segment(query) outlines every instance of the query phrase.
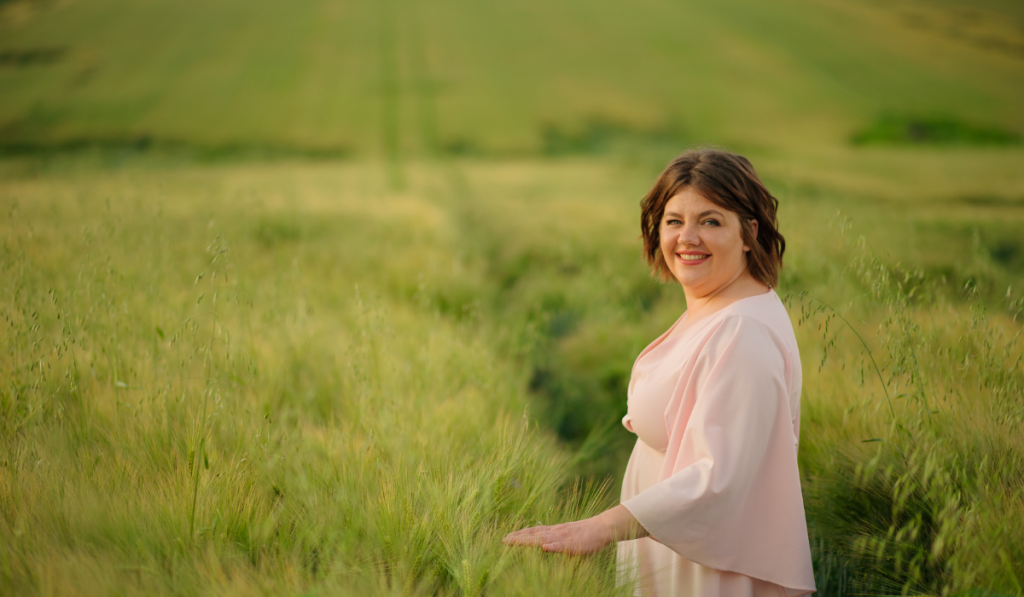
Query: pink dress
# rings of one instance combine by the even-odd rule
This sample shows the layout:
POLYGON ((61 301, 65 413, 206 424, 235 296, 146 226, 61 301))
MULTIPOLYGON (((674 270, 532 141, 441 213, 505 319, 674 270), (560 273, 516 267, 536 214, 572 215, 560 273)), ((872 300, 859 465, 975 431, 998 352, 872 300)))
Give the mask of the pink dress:
POLYGON ((624 477, 621 500, 652 537, 618 543, 620 583, 635 583, 635 595, 686 597, 790 597, 812 593, 815 589, 797 462, 801 381, 801 365, 791 322, 779 296, 772 290, 765 294, 741 299, 699 321, 672 339, 665 339, 687 314, 640 354, 634 365, 628 391, 628 411, 622 423, 639 436, 624 477))

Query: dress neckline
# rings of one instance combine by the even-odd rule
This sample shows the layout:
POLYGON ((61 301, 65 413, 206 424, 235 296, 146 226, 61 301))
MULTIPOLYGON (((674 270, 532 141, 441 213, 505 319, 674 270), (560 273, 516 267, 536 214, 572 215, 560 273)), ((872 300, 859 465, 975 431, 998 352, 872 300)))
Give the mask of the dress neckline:
POLYGON ((689 334, 691 330, 702 326, 705 322, 713 320, 720 314, 722 314, 732 309, 737 304, 744 301, 775 295, 775 291, 772 287, 767 292, 738 299, 703 318, 673 337, 669 337, 674 329, 687 319, 688 310, 684 311, 682 315, 678 318, 668 330, 658 337, 647 352, 648 354, 668 342, 676 343, 675 341, 689 334))

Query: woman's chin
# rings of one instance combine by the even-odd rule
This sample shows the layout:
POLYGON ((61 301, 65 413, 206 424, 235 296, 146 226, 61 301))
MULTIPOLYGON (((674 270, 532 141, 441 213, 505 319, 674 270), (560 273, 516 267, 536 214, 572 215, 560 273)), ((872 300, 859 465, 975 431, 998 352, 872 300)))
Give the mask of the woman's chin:
POLYGON ((698 291, 706 284, 706 276, 699 276, 695 275, 691 272, 682 272, 675 275, 676 279, 686 291, 698 291))

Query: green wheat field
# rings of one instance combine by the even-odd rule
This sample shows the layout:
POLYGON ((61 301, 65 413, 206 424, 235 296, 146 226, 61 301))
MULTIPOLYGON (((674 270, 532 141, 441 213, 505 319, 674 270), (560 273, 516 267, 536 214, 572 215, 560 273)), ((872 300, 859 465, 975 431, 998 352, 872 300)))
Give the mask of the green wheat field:
POLYGON ((654 283, 640 257, 638 203, 667 161, 690 146, 715 145, 747 155, 779 199, 787 250, 780 286, 802 347, 804 382, 800 464, 819 595, 1024 596, 1024 5, 1012 0, 724 0, 720 2, 536 0, 497 3, 466 0, 4 0, 0 10, 0 595, 627 595, 615 585, 614 550, 581 559, 505 548, 499 538, 522 525, 578 519, 613 505, 633 438, 620 424, 632 359, 685 309, 681 288, 654 283))

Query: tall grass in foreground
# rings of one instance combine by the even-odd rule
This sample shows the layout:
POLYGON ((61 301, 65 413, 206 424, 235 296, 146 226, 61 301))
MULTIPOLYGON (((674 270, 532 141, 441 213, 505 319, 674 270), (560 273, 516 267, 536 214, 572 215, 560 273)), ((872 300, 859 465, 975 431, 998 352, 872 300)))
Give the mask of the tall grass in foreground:
MULTIPOLYGON (((404 192, 388 192, 385 168, 374 164, 68 172, 0 184, 0 342, 0 594, 124 593, 527 594, 616 595, 609 552, 592 559, 552 557, 499 545, 505 531, 526 524, 578 518, 611 504, 632 437, 617 424, 632 361, 684 308, 680 289, 652 283, 637 255, 635 199, 649 183, 649 172, 611 169, 606 162, 465 162, 446 168, 409 164, 404 192), (572 457, 554 436, 585 450, 572 457), (595 480, 590 485, 573 482, 574 471, 595 480), (529 414, 555 433, 524 422, 529 414)), ((985 252, 931 255, 928 271, 865 250, 829 228, 822 198, 797 195, 783 202, 783 230, 790 242, 781 288, 795 322, 805 368, 800 463, 820 594, 1020 595, 1024 560, 1020 308, 1015 274, 985 252)), ((901 234, 905 221, 888 228, 870 228, 875 236, 901 234)))
POLYGON ((815 323, 823 341, 817 365, 810 389, 810 424, 804 423, 802 465, 817 580, 822 594, 928 595, 992 595, 1024 593, 1024 542, 1018 521, 1024 520, 1024 380, 1019 300, 1007 299, 1006 307, 992 314, 978 297, 973 281, 968 280, 956 305, 950 303, 946 285, 911 268, 886 263, 856 249, 844 274, 867 300, 845 304, 847 316, 806 292, 794 297, 805 337, 815 323))
MULTIPOLYGON (((570 457, 526 418, 522 375, 496 354, 494 345, 472 327, 388 294, 381 280, 331 272, 334 256, 376 250, 386 227, 366 218, 360 232, 316 237, 303 221, 290 229, 236 213, 205 212, 196 204, 184 218, 118 195, 104 211, 91 195, 83 211, 52 199, 4 206, 9 216, 0 248, 0 303, 3 349, 0 359, 0 593, 7 594, 425 594, 617 594, 608 558, 556 558, 504 547, 499 540, 508 530, 540 521, 548 523, 594 514, 607 503, 605 488, 572 483, 570 457), (286 240, 296 234, 317 246, 308 252, 286 240), (206 223, 213 218, 224 222, 222 235, 206 223), (271 252, 261 245, 269 239, 280 244, 271 252)), ((423 255, 436 248, 407 238, 405 248, 423 255)))

